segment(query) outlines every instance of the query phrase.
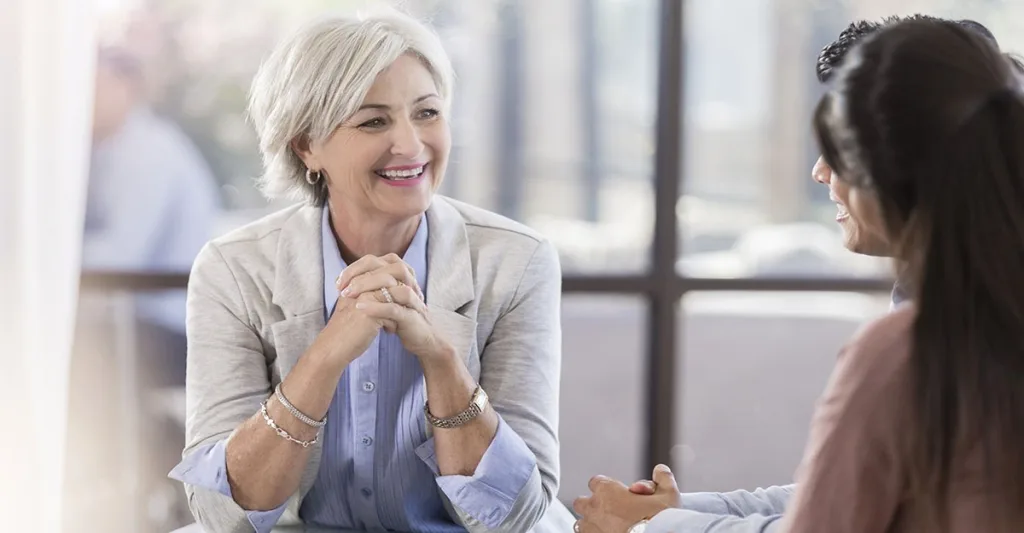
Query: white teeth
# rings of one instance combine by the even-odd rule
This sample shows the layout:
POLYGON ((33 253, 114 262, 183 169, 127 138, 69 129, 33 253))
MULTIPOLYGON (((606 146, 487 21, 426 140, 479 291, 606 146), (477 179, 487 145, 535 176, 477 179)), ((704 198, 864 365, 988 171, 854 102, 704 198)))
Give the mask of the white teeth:
POLYGON ((425 167, 420 167, 412 169, 398 170, 386 170, 378 171, 377 174, 389 179, 408 179, 416 177, 423 173, 425 167))

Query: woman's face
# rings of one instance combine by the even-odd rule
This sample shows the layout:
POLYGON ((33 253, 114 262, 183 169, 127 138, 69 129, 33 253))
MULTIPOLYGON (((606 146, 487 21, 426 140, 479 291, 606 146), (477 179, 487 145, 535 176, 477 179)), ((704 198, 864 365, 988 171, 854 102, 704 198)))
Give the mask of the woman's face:
POLYGON ((430 72, 420 60, 410 55, 403 55, 377 77, 358 111, 321 144, 314 144, 300 154, 309 169, 322 170, 327 181, 331 205, 369 216, 381 215, 397 220, 419 216, 429 207, 433 195, 443 180, 451 144, 449 124, 443 113, 444 107, 430 72))
POLYGON ((889 248, 879 203, 876 195, 868 189, 852 187, 832 170, 820 156, 812 171, 812 177, 816 182, 829 186, 830 198, 837 206, 836 221, 844 234, 844 246, 855 253, 878 256, 889 256, 889 248))

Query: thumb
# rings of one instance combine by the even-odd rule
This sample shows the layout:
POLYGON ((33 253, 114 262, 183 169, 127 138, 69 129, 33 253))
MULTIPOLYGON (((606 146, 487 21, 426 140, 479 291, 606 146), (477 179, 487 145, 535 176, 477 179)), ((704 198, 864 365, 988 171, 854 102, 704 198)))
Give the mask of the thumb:
POLYGON ((632 484, 629 488, 630 492, 640 495, 654 495, 658 487, 651 481, 644 480, 642 481, 638 481, 632 484))
POLYGON ((659 490, 670 490, 674 492, 679 492, 678 486, 673 474, 669 467, 660 463, 654 468, 653 475, 653 479, 659 490))

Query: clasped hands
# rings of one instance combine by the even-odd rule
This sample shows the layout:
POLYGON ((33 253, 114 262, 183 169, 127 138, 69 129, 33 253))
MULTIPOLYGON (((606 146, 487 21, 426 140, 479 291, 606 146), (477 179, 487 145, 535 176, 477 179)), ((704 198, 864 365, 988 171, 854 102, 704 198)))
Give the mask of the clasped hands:
MULTIPOLYGON (((413 269, 394 253, 382 257, 364 256, 345 269, 335 282, 339 291, 338 307, 352 308, 374 321, 377 327, 398 335, 403 345, 408 351, 421 358, 438 357, 451 347, 435 329, 429 318, 423 292, 417 281, 413 269)), ((652 481, 639 481, 628 487, 620 482, 604 476, 596 476, 590 480, 589 487, 592 495, 574 500, 573 509, 581 516, 574 526, 575 533, 627 533, 632 526, 645 518, 649 519, 663 510, 681 507, 681 499, 678 486, 670 469, 660 464, 653 471, 652 481)))
POLYGON ((351 307, 376 322, 379 327, 390 333, 397 334, 406 350, 420 358, 429 358, 443 353, 449 346, 430 321, 423 292, 418 283, 413 269, 394 253, 381 257, 367 255, 354 262, 342 271, 336 282, 339 294, 337 307, 351 307))
POLYGON ((573 503, 573 508, 580 517, 574 526, 575 533, 627 533, 632 526, 645 519, 649 519, 663 510, 681 507, 681 498, 676 480, 670 469, 664 465, 658 465, 653 472, 652 481, 639 481, 628 487, 620 482, 604 476, 596 476, 589 481, 590 496, 577 498, 573 503))

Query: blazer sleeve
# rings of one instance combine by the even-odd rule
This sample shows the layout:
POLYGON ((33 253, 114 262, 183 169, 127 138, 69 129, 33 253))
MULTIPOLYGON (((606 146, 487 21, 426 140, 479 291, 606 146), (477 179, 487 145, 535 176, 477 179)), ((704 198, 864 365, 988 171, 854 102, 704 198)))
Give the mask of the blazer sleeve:
POLYGON ((541 241, 534 249, 507 309, 498 319, 481 353, 480 385, 486 390, 495 410, 517 439, 521 438, 536 460, 510 511, 497 527, 489 527, 456 505, 453 512, 470 533, 520 533, 530 531, 541 519, 555 500, 558 491, 559 465, 558 419, 561 360, 561 331, 560 322, 561 272, 557 252, 549 242, 541 241))
MULTIPOLYGON (((211 243, 205 246, 195 261, 188 286, 187 307, 186 442, 183 457, 202 450, 217 442, 228 438, 237 427, 259 410, 260 403, 269 396, 271 388, 266 359, 259 336, 252 326, 235 276, 215 244, 211 243)), ((184 483, 188 504, 195 519, 206 531, 227 532, 253 532, 254 528, 245 511, 230 497, 218 491, 184 483)))

